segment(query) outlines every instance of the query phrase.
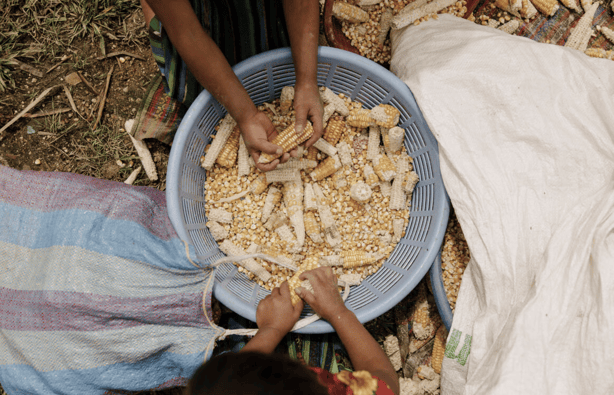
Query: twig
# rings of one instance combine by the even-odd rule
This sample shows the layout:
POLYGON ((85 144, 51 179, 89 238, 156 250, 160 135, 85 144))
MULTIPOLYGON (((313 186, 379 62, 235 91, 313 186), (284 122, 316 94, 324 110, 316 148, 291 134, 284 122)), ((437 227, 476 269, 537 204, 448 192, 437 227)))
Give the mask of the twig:
POLYGON ((65 61, 70 58, 70 55, 64 55, 59 62, 50 68, 45 72, 47 74, 56 68, 60 65, 65 61))
POLYGON ((105 105, 106 99, 107 94, 110 83, 111 76, 114 70, 114 65, 112 65, 107 75, 106 81, 105 88, 103 92, 98 111, 98 114, 96 120, 94 124, 93 129, 97 129, 96 128, 101 118, 103 110, 105 105))
POLYGON ((60 85, 50 87, 43 92, 33 101, 10 121, 1 128, 0 129, 0 133, 1 133, 27 113, 35 106, 46 96, 54 89, 59 87, 60 85))
POLYGON ((83 118, 79 112, 78 111, 75 104, 71 93, 69 89, 66 85, 63 85, 64 90, 66 95, 68 99, 72 109, 79 117, 83 118))
POLYGON ((121 51, 117 51, 119 52, 113 52, 106 55, 95 58, 98 60, 101 60, 112 57, 124 55, 125 56, 129 56, 139 60, 144 60, 146 59, 142 57, 129 52, 121 51))
POLYGON ((90 91, 96 95, 99 95, 99 91, 98 93, 89 82, 85 78, 81 73, 80 71, 77 71, 77 73, 80 78, 84 83, 90 91))
POLYGON ((36 118, 41 117, 54 115, 71 111, 71 109, 69 108, 62 108, 58 109, 44 112, 40 112, 33 114, 24 114, 24 117, 31 118, 36 118))
POLYGON ((8 62, 9 64, 19 66, 20 69, 25 71, 39 78, 41 78, 44 76, 43 72, 34 67, 27 64, 16 59, 13 59, 8 62))

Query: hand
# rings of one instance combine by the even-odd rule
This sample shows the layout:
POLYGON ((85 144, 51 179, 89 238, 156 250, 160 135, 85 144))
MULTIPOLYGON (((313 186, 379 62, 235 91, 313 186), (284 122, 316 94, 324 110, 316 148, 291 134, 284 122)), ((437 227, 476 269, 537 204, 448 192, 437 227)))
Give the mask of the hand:
POLYGON ((307 119, 311 121, 314 129, 314 134, 308 141, 304 143, 305 148, 309 147, 323 135, 323 106, 317 85, 314 84, 295 85, 294 107, 296 116, 296 122, 297 134, 300 128, 304 128, 307 119))
POLYGON ((270 295, 261 300, 257 307, 256 316, 256 320, 259 330, 274 330, 280 332, 282 337, 289 332, 298 320, 303 309, 303 303, 300 302, 293 306, 291 300, 289 288, 287 282, 283 282, 281 286, 273 289, 270 295))
POLYGON ((299 286, 295 291, 305 302, 309 304, 318 315, 330 322, 332 318, 339 316, 347 311, 349 311, 345 305, 337 287, 337 278, 330 267, 321 267, 316 269, 304 272, 298 278, 302 280, 308 279, 313 289, 313 293, 299 286))
POLYGON ((278 159, 276 159, 269 163, 257 163, 261 152, 265 152, 269 154, 275 154, 283 149, 282 148, 270 142, 277 136, 277 132, 267 115, 257 110, 254 114, 246 115, 238 124, 248 151, 253 159, 256 167, 262 171, 267 171, 275 169, 278 164, 286 162, 290 157, 290 153, 285 153, 278 159))

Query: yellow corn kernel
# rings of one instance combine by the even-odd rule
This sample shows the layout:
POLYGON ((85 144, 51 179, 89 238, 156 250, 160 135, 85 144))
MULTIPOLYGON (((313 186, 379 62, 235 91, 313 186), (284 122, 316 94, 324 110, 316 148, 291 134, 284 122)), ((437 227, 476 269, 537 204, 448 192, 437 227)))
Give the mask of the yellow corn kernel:
POLYGON ((538 11, 547 16, 552 16, 558 9, 559 8, 557 0, 531 0, 531 1, 538 11))
POLYGON ((609 50, 607 51, 601 48, 590 48, 585 51, 585 54, 592 57, 610 59, 610 60, 614 59, 614 51, 609 50))
POLYGON ((233 132, 236 125, 236 121, 228 113, 222 120, 219 126, 216 134, 201 164, 207 170, 211 170, 216 161, 218 156, 222 150, 230 136, 233 132))
POLYGON ((309 174, 313 181, 319 181, 331 175, 337 171, 341 166, 340 160, 337 155, 328 157, 328 158, 320 163, 314 170, 314 171, 309 174))
POLYGON ((360 128, 367 128, 375 124, 375 120, 370 116, 370 110, 364 109, 358 109, 356 110, 351 110, 349 115, 346 118, 347 124, 353 127, 360 128))
POLYGON ((316 256, 308 256, 301 264, 298 271, 291 277, 288 281, 291 297, 292 305, 296 305, 299 301, 300 297, 296 294, 295 289, 302 285, 302 280, 299 279, 299 277, 303 272, 315 269, 319 267, 318 260, 319 258, 316 256))
POLYGON ((341 116, 335 116, 330 119, 322 137, 332 145, 337 145, 340 138, 346 127, 345 122, 341 116))
POLYGON ((600 33, 604 35, 604 37, 610 41, 610 42, 614 43, 614 30, 611 29, 606 26, 597 25, 596 28, 600 33))
POLYGON ((389 159, 387 155, 381 155, 381 154, 375 158, 373 168, 375 172, 382 181, 388 182, 394 178, 396 174, 396 167, 393 162, 389 159))
POLYGON ((432 367, 437 374, 441 374, 441 369, 444 356, 447 336, 445 325, 441 325, 437 331, 435 337, 433 347, 431 363, 432 367))
POLYGON ((219 165, 228 168, 234 166, 237 158, 239 148, 240 138, 240 129, 236 126, 227 141, 216 160, 219 165))
POLYGON ((313 211, 306 211, 304 214, 304 222, 306 234, 309 236, 314 243, 322 243, 323 241, 321 234, 321 230, 318 222, 313 211))
POLYGON ((372 109, 370 112, 370 116, 375 120, 377 125, 389 129, 395 127, 399 123, 400 111, 391 105, 387 104, 380 104, 372 109))
POLYGON ((295 92, 294 87, 290 86, 286 86, 282 88, 282 89, 280 97, 280 109, 282 114, 286 114, 289 110, 293 103, 294 95, 295 92))
POLYGON ((313 145, 308 148, 304 158, 311 161, 317 161, 317 155, 319 150, 314 146, 313 145))
POLYGON ((334 2, 332 10, 335 17, 341 21, 346 21, 352 23, 361 23, 369 21, 369 14, 365 11, 358 7, 345 2, 340 0, 334 2))
POLYGON ((253 194, 258 195, 265 191, 268 185, 266 173, 261 173, 257 178, 253 180, 250 186, 250 189, 253 194))
MULTIPOLYGON (((272 141, 272 143, 281 147, 282 149, 282 153, 285 153, 290 151, 309 139, 313 134, 313 128, 310 122, 307 120, 305 128, 299 136, 295 129, 295 121, 287 128, 275 137, 272 141)), ((278 154, 272 155, 263 152, 260 156, 259 163, 268 163, 281 156, 282 154, 277 155, 278 154)))

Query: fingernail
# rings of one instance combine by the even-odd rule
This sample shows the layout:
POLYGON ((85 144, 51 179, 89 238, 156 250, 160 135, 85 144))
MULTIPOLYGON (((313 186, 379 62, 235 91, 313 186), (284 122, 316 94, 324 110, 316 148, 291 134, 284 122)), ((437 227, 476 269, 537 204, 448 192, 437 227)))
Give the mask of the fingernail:
POLYGON ((283 152, 282 148, 278 148, 276 152, 277 155, 281 155, 283 152))

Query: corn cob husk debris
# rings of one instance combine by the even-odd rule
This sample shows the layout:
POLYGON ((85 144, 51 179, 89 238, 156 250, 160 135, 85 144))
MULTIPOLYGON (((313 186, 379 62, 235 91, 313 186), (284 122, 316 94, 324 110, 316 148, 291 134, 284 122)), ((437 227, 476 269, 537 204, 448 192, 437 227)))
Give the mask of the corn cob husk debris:
POLYGON ((405 222, 403 219, 399 218, 395 218, 393 221, 393 230, 394 234, 393 239, 392 239, 394 243, 398 243, 401 239, 403 236, 405 229, 405 222))
POLYGON ((330 103, 330 104, 325 105, 323 109, 323 124, 325 128, 327 126, 330 119, 335 112, 336 109, 334 104, 330 103))
POLYGON ((420 365, 416 370, 417 376, 422 380, 436 380, 438 375, 433 368, 433 367, 425 365, 420 365))
POLYGON ((339 255, 325 256, 320 257, 319 262, 321 266, 342 266, 345 268, 353 268, 371 264, 385 257, 379 253, 373 253, 361 251, 342 251, 339 255))
POLYGON ((582 10, 581 9, 578 0, 561 0, 561 3, 566 7, 579 13, 581 13, 582 10))
POLYGON ((283 183, 283 198, 286 206, 287 214, 294 229, 299 247, 305 244, 305 229, 303 213, 303 184, 299 177, 299 181, 287 182, 283 183))
POLYGON ((387 152, 397 155, 400 153, 403 143, 405 135, 404 129, 395 126, 389 129, 387 135, 387 144, 384 144, 387 152))
POLYGON ((579 20, 566 42, 564 46, 582 51, 583 52, 587 49, 588 43, 593 33, 592 24, 595 13, 600 3, 594 3, 579 20))
POLYGON ((138 175, 141 171, 142 170, 142 166, 138 166, 135 170, 133 170, 129 176, 124 182, 125 184, 132 185, 136 179, 138 175))
POLYGON ((350 197, 355 201, 361 204, 365 204, 371 199, 372 195, 372 189, 364 182, 360 181, 352 185, 350 189, 350 197))
POLYGON ((429 338, 433 335, 436 329, 434 326, 434 322, 430 316, 429 305, 426 294, 426 290, 423 290, 423 294, 416 303, 415 310, 412 316, 412 327, 415 338, 421 340, 429 338))
POLYGON ((400 29, 413 23, 419 19, 427 15, 434 14, 456 3, 456 0, 434 0, 422 7, 415 9, 406 10, 405 8, 398 13, 392 20, 392 29, 400 29))
MULTIPOLYGON (((253 258, 249 258, 238 262, 241 266, 255 275, 263 281, 266 282, 271 278, 271 274, 254 259, 253 258)), ((239 256, 248 255, 247 252, 240 247, 232 243, 230 240, 226 239, 219 246, 220 250, 228 256, 239 256)))
POLYGON ((390 181, 380 181, 379 184, 380 189, 380 193, 385 197, 391 197, 392 185, 390 181))
POLYGON ((397 176, 392 183, 391 194, 389 204, 389 208, 392 210, 400 210, 405 209, 406 205, 406 195, 404 189, 404 176, 397 176))
POLYGON ((282 191, 275 187, 271 186, 268 191, 262 211, 261 221, 266 222, 272 213, 275 207, 281 200, 282 195, 282 191))
POLYGON ((250 174, 252 165, 251 165, 249 160, 250 158, 248 151, 242 136, 241 136, 239 141, 238 158, 238 162, 237 166, 238 170, 238 176, 246 176, 250 174))
POLYGON ((410 195, 412 194, 414 190, 416 185, 419 181, 419 177, 417 173, 416 172, 412 170, 405 176, 405 180, 404 189, 407 194, 410 195))
POLYGON ((275 231, 280 238, 282 242, 286 242, 286 251, 292 253, 297 253, 301 250, 298 242, 291 228, 287 225, 283 225, 275 229, 275 231))
POLYGON ((588 12, 590 8, 592 5, 592 0, 580 0, 581 5, 585 12, 588 12))
POLYGON ((304 214, 304 221, 305 229, 306 233, 314 243, 323 243, 323 240, 321 236, 321 229, 313 211, 306 211, 304 214))
POLYGON ((289 224, 289 218, 282 211, 278 211, 271 214, 268 220, 265 222, 264 227, 269 231, 274 231, 280 227, 289 224))
POLYGON ((341 168, 331 175, 331 179, 335 186, 335 188, 339 189, 347 186, 348 184, 346 176, 346 171, 349 171, 349 168, 346 166, 341 167, 341 168))
POLYGON ((341 142, 336 145, 336 146, 341 163, 344 166, 352 166, 352 149, 347 142, 341 142))
POLYGON ((205 225, 207 226, 214 240, 219 241, 227 238, 228 236, 228 232, 222 225, 215 221, 207 221, 205 225))
POLYGON ((221 152, 230 136, 233 132, 237 122, 228 114, 226 114, 222 121, 212 142, 202 162, 202 167, 210 171, 216 162, 218 156, 221 152))
POLYGON ((342 21, 345 21, 353 23, 360 23, 365 22, 369 20, 369 14, 365 11, 358 7, 345 2, 340 0, 334 2, 332 9, 333 16, 342 21))
POLYGON ((260 156, 259 163, 269 163, 283 154, 292 150, 308 140, 313 134, 314 130, 310 122, 306 120, 306 125, 301 134, 298 134, 295 129, 295 121, 287 128, 275 137, 272 141, 272 143, 281 147, 283 152, 280 154, 271 155, 263 152, 260 156))
POLYGON ((286 114, 290 109, 293 103, 295 91, 293 86, 286 86, 282 88, 280 98, 280 109, 282 114, 286 114))
POLYGON ((217 222, 230 224, 233 220, 233 214, 221 208, 213 208, 215 209, 211 209, 208 216, 208 220, 217 222))
POLYGON ((377 43, 381 46, 383 46, 385 42, 389 32, 392 26, 393 13, 392 9, 388 8, 383 11, 380 19, 379 28, 379 32, 377 38, 377 43))

